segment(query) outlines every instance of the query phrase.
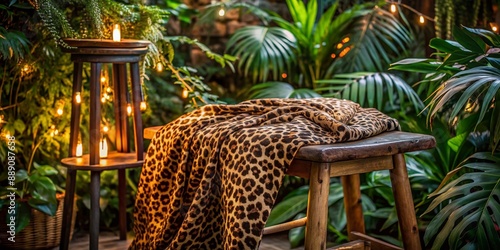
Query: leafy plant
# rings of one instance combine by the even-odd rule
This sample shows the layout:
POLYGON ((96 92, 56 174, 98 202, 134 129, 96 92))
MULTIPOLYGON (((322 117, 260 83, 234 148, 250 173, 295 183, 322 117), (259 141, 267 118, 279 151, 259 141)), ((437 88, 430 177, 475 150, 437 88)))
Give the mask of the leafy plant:
MULTIPOLYGON (((0 209, 8 205, 11 199, 12 193, 15 193, 16 203, 13 207, 9 206, 9 210, 13 212, 6 213, 9 219, 13 214, 15 219, 15 231, 16 233, 24 229, 29 224, 31 217, 31 208, 36 209, 48 215, 53 216, 56 214, 58 201, 57 203, 56 192, 62 190, 50 177, 59 174, 58 170, 49 165, 39 165, 35 163, 34 166, 34 170, 29 170, 21 169, 16 172, 15 177, 15 181, 16 185, 7 187, 2 186, 0 190, 0 209)), ((1 181, 5 181, 7 178, 7 171, 2 176, 1 181)))
MULTIPOLYGON (((428 122, 435 126, 437 121, 444 120, 452 135, 444 144, 438 144, 436 159, 440 159, 445 165, 448 172, 447 176, 437 176, 443 179, 440 186, 425 200, 420 203, 425 210, 423 216, 434 214, 426 229, 424 239, 426 244, 434 249, 447 248, 453 249, 470 248, 490 248, 498 244, 499 235, 498 226, 500 215, 499 197, 500 187, 498 152, 499 138, 499 117, 500 77, 499 51, 500 40, 498 35, 487 30, 456 27, 452 33, 456 41, 433 38, 429 45, 437 50, 436 55, 444 59, 420 58, 406 59, 393 64, 390 68, 412 72, 425 73, 425 77, 417 86, 429 93, 428 122)), ((425 160, 424 156, 415 159, 425 160)))

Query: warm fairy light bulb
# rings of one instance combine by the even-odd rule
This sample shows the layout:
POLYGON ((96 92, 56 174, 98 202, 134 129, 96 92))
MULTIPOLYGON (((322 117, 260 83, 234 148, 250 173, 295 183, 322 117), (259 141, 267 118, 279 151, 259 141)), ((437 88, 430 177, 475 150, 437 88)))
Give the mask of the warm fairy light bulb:
POLYGON ((111 93, 112 91, 111 87, 107 87, 106 90, 107 93, 111 93))
POLYGON ((281 75, 283 79, 287 78, 287 73, 283 72, 285 73, 282 73, 281 75))
POLYGON ((424 17, 421 15, 420 14, 419 21, 422 25, 425 21, 424 17))
POLYGON ((76 151, 75 156, 78 157, 82 157, 83 153, 83 146, 81 141, 79 141, 76 147, 76 151))
POLYGON ((106 78, 107 77, 103 76, 102 75, 101 80, 102 83, 106 82, 106 78))
POLYGON ((63 109, 62 108, 58 108, 57 111, 56 111, 59 116, 61 116, 63 113, 63 109))
POLYGON ((493 26, 492 29, 492 31, 497 32, 498 31, 498 27, 497 26, 493 26))
POLYGON ((107 158, 108 154, 108 148, 107 141, 104 137, 100 142, 99 144, 100 158, 107 158))
POLYGON ((8 133, 5 135, 6 139, 10 140, 10 136, 11 138, 10 133, 8 133))
POLYGON ((104 95, 101 99, 101 102, 104 103, 106 102, 106 98, 104 95))
POLYGON ((59 132, 58 129, 55 129, 54 131, 54 135, 58 135, 59 132))
POLYGON ((106 133, 109 131, 109 127, 105 125, 104 127, 103 125, 103 132, 106 133))
POLYGON ((118 42, 120 42, 121 38, 120 26, 119 24, 115 24, 113 30, 113 41, 118 42))
POLYGON ((140 109, 141 111, 145 111, 147 108, 147 103, 144 101, 143 100, 140 104, 140 109))
POLYGON ((128 104, 127 105, 127 114, 130 116, 132 113, 132 107, 130 103, 128 104))
POLYGON ((218 13, 220 15, 218 16, 222 16, 221 17, 225 15, 225 10, 222 8, 221 8, 218 13))
POLYGON ((391 4, 390 9, 391 12, 394 13, 396 12, 396 5, 395 4, 391 4))
POLYGON ((163 64, 160 62, 158 62, 156 68, 156 69, 158 72, 162 72, 163 70, 163 64))
POLYGON ((75 97, 75 101, 77 104, 81 103, 81 93, 80 92, 76 92, 75 97))
POLYGON ((182 97, 185 98, 187 98, 189 93, 190 92, 186 89, 183 89, 182 93, 182 97))

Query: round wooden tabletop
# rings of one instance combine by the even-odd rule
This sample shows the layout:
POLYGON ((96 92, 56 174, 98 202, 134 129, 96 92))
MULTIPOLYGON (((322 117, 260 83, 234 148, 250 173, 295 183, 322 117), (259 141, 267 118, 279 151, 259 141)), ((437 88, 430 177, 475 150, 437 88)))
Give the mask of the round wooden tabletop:
POLYGON ((103 39, 78 39, 66 38, 62 40, 71 47, 82 48, 121 48, 126 49, 137 48, 141 48, 148 47, 151 43, 145 40, 123 39, 119 42, 111 40, 103 39))

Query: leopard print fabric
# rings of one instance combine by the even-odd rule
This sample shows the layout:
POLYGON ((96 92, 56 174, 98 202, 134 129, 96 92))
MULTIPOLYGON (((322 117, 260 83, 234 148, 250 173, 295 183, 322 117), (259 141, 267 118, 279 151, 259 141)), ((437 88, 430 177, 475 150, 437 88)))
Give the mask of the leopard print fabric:
POLYGON ((264 99, 247 101, 234 105, 208 105, 184 115, 161 128, 152 140, 147 153, 138 188, 134 213, 134 225, 135 237, 129 249, 258 249, 262 232, 287 169, 299 148, 304 145, 327 144, 361 139, 399 128, 397 121, 374 109, 365 109, 351 101, 323 98, 308 99, 264 99))

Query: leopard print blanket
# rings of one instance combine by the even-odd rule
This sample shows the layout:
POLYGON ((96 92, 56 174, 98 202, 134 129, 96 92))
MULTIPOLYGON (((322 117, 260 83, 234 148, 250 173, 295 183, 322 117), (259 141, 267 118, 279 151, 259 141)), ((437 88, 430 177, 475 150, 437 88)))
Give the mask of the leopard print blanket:
POLYGON ((234 105, 208 105, 186 114, 162 127, 152 140, 148 149, 139 184, 134 213, 134 225, 135 237, 129 249, 257 249, 261 240, 261 235, 287 169, 299 148, 304 145, 327 144, 361 139, 399 128, 397 121, 374 109, 366 109, 351 101, 328 98, 307 99, 264 99, 247 101, 234 105))

